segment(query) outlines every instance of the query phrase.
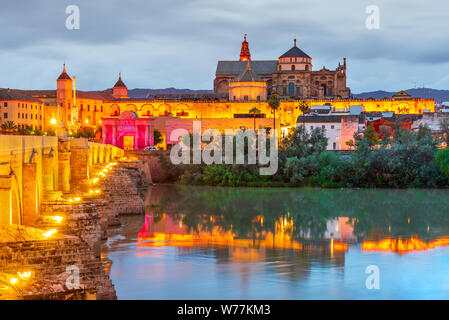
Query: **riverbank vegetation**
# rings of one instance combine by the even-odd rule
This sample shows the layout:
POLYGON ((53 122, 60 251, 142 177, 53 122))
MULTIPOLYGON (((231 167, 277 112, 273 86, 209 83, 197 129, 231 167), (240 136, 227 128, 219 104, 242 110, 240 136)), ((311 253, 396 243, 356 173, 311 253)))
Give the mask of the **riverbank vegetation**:
POLYGON ((259 165, 230 164, 210 165, 201 164, 193 165, 174 165, 170 163, 169 159, 161 158, 161 165, 167 174, 165 182, 175 182, 183 184, 220 186, 259 186, 263 187, 278 186, 317 186, 327 188, 354 187, 369 188, 380 187, 393 188, 422 187, 435 188, 448 186, 449 178, 449 149, 438 150, 429 128, 421 127, 415 131, 410 131, 398 126, 381 128, 381 134, 377 134, 371 125, 361 134, 357 133, 347 144, 352 150, 346 154, 338 153, 326 150, 327 142, 324 130, 320 128, 316 128, 310 131, 306 131, 303 126, 299 126, 291 131, 280 143, 278 169, 277 173, 271 176, 263 176, 259 174, 259 165))

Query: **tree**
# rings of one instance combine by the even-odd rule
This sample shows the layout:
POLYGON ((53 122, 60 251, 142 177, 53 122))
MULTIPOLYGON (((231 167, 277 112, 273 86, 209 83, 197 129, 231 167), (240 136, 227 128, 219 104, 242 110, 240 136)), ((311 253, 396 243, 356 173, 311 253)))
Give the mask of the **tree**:
POLYGON ((158 145, 158 144, 163 142, 163 138, 161 133, 160 131, 155 129, 153 133, 154 139, 154 145, 158 145))
POLYGON ((449 181, 449 148, 446 148, 435 153, 435 161, 439 167, 440 170, 449 181))
POLYGON ((17 130, 17 125, 13 122, 15 121, 7 121, 1 125, 1 129, 5 130, 6 131, 11 132, 17 130))
POLYGON ((370 124, 363 132, 363 139, 364 139, 369 142, 370 147, 372 147, 380 143, 380 140, 375 130, 374 126, 370 124))
POLYGON ((310 108, 306 101, 302 100, 301 100, 298 106, 299 110, 302 112, 303 126, 305 126, 305 114, 310 108))
POLYGON ((260 114, 262 112, 256 107, 253 108, 248 111, 250 112, 248 113, 253 114, 254 122, 254 131, 256 131, 256 114, 260 114))
POLYGON ((442 132, 444 140, 448 145, 449 143, 449 118, 446 117, 446 118, 441 119, 439 125, 440 123, 440 128, 442 132))
POLYGON ((268 102, 269 106, 273 111, 274 116, 273 117, 273 134, 276 127, 275 124, 276 115, 275 114, 276 110, 280 107, 280 100, 278 95, 276 94, 272 94, 268 102))

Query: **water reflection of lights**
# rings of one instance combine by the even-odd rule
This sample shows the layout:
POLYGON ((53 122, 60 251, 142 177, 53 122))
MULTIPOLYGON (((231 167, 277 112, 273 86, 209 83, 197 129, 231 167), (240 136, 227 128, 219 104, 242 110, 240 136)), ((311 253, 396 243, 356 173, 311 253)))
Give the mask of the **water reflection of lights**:
POLYGON ((383 239, 379 241, 364 241, 360 247, 364 251, 396 252, 397 253, 407 253, 417 251, 421 251, 433 249, 437 247, 449 246, 449 238, 442 238, 427 242, 413 236, 408 239, 404 239, 400 238, 396 239, 389 238, 383 239))
MULTIPOLYGON (((197 231, 188 230, 187 226, 183 224, 182 218, 176 222, 171 215, 163 214, 158 222, 154 222, 154 216, 147 216, 144 225, 138 235, 138 239, 141 240, 138 245, 148 247, 170 246, 181 247, 208 247, 212 246, 250 248, 272 248, 302 250, 304 249, 304 243, 295 239, 293 231, 294 229, 293 219, 288 215, 278 218, 275 222, 275 231, 254 231, 246 237, 239 237, 231 230, 224 230, 219 226, 213 226, 208 229, 199 224, 196 229, 197 231)), ((348 251, 348 244, 340 241, 337 241, 332 238, 330 247, 326 240, 317 245, 307 246, 307 249, 319 250, 342 251, 348 251)), ((264 220, 263 216, 258 216, 252 221, 257 225, 263 226, 264 220)), ((218 218, 214 216, 206 216, 207 222, 215 222, 218 218)))

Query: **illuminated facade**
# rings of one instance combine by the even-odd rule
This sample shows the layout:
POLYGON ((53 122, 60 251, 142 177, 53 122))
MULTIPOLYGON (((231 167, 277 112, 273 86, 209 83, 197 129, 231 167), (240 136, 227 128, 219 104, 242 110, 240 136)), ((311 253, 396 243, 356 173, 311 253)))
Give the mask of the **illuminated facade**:
POLYGON ((43 104, 40 100, 22 92, 17 90, 3 89, 0 92, 0 125, 12 121, 20 130, 27 127, 36 130, 42 130, 43 126, 43 104))

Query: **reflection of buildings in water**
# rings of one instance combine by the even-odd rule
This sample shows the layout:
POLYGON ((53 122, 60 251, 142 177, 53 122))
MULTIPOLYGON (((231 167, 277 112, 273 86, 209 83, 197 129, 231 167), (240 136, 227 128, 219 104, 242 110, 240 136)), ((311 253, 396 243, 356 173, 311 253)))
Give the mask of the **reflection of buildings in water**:
POLYGON ((396 238, 385 238, 379 241, 364 241, 361 246, 361 251, 376 252, 390 252, 402 254, 409 253, 417 251, 423 251, 433 249, 437 247, 449 246, 449 238, 445 237, 427 242, 413 236, 408 239, 404 239, 400 237, 396 238))
MULTIPOLYGON (((353 243, 357 242, 357 238, 354 234, 354 226, 350 221, 349 217, 336 217, 338 218, 331 219, 327 221, 326 229, 323 234, 320 234, 320 240, 330 240, 332 239, 347 243, 353 243)), ((305 239, 310 240, 314 239, 316 237, 309 231, 301 233, 301 237, 305 239)))
MULTIPOLYGON (((218 264, 230 262, 243 264, 248 263, 274 262, 286 259, 292 262, 281 268, 290 268, 288 274, 293 274, 309 268, 303 264, 310 264, 313 260, 318 263, 344 265, 344 254, 348 249, 348 244, 341 241, 352 240, 352 226, 348 223, 348 218, 338 218, 328 225, 328 233, 330 237, 320 244, 310 245, 296 240, 293 236, 293 220, 289 217, 280 217, 276 223, 275 233, 265 231, 253 233, 246 238, 238 238, 230 231, 223 231, 221 227, 215 225, 209 230, 202 230, 201 224, 197 228, 198 232, 191 231, 182 222, 181 216, 177 215, 161 214, 155 223, 155 215, 146 215, 144 224, 137 237, 146 241, 140 242, 139 246, 153 247, 151 246, 173 246, 178 248, 180 254, 196 254, 200 255, 205 253, 205 248, 214 247, 214 252, 218 264), (332 238, 332 230, 338 234, 332 238)), ((263 218, 257 217, 256 222, 263 225, 263 218)), ((211 215, 210 221, 214 221, 211 215)))

